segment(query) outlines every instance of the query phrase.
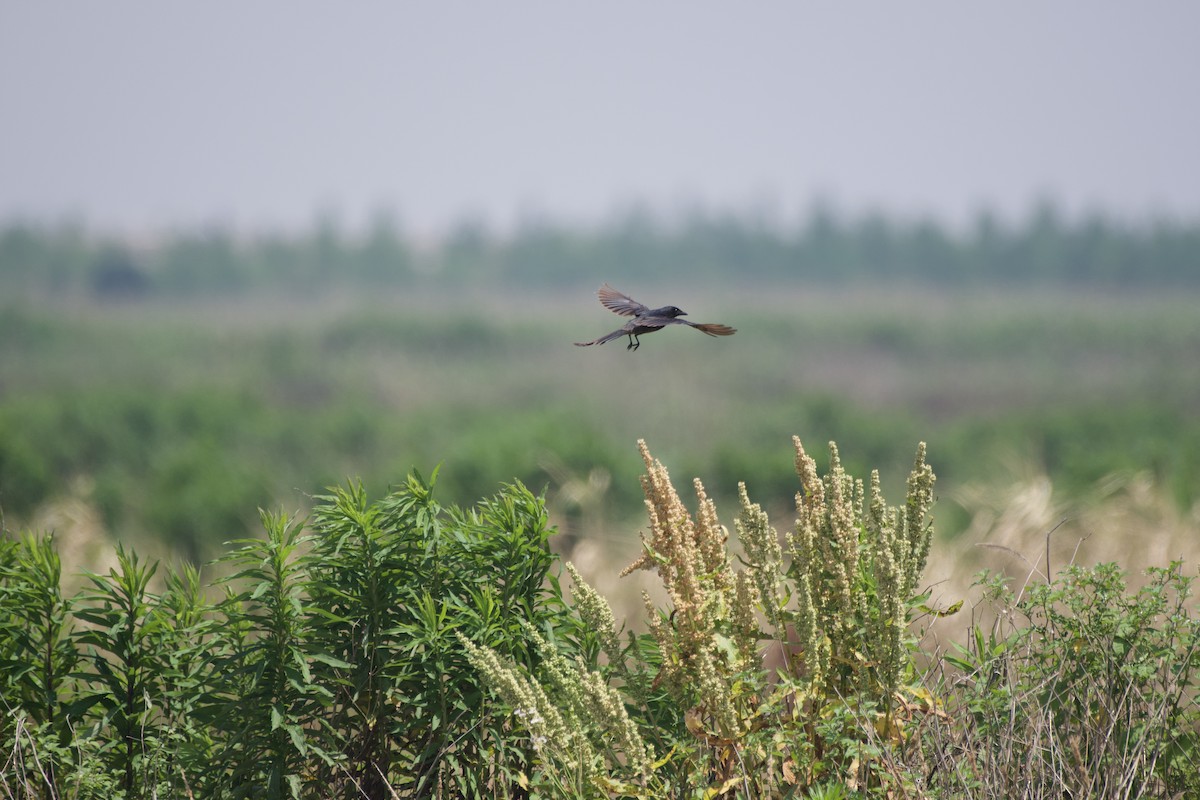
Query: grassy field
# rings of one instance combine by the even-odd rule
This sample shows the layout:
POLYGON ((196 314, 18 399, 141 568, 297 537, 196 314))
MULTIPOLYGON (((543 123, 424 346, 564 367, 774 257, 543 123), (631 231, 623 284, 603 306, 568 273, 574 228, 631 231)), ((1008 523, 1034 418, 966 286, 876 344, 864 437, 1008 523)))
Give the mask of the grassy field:
POLYGON ((64 502, 82 503, 107 535, 143 543, 154 539, 197 559, 256 525, 255 507, 305 507, 306 495, 359 476, 376 495, 415 467, 428 475, 440 463, 439 493, 465 503, 515 478, 547 493, 567 549, 582 538, 631 549, 642 516, 635 440, 644 437, 679 476, 698 476, 729 508, 740 480, 763 505, 784 513, 792 495, 790 436, 798 434, 819 457, 825 441, 836 440, 853 471, 877 464, 888 481, 904 475, 918 441, 926 440, 939 480, 939 530, 951 537, 967 528, 977 510, 956 503, 1045 474, 1057 490, 1053 502, 1069 517, 1107 476, 1143 474, 1182 514, 1196 502, 1200 463, 1200 330, 1193 296, 1175 294, 959 293, 912 289, 693 288, 672 294, 621 287, 647 304, 678 303, 696 320, 725 322, 740 329, 735 337, 714 340, 683 328, 654 334, 633 354, 619 342, 585 350, 570 345, 611 330, 619 323, 586 291, 423 290, 417 293, 106 304, 38 303, 4 309, 0 328, 0 498, 9 528, 40 521, 64 502))

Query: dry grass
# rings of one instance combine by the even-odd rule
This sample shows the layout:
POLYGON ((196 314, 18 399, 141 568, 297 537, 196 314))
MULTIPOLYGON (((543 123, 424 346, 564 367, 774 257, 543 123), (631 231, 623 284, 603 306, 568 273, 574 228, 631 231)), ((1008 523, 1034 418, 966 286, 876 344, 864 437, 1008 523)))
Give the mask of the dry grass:
MULTIPOLYGON (((1184 562, 1186 573, 1195 574, 1200 565, 1200 503, 1186 511, 1145 473, 1109 477, 1081 499, 1065 499, 1056 493, 1050 477, 1028 469, 1023 476, 1006 486, 971 485, 959 491, 951 499, 971 515, 967 529, 950 537, 945 530, 932 550, 925 578, 934 588, 934 600, 945 606, 963 599, 968 610, 979 600, 979 590, 971 588, 976 576, 985 569, 1008 577, 1016 590, 1032 582, 1044 582, 1068 565, 1090 566, 1101 563, 1118 563, 1127 573, 1131 588, 1141 587, 1147 567, 1164 567, 1176 559, 1184 562)), ((935 621, 931 632, 936 640, 961 640, 962 631, 972 620, 968 612, 935 621)))

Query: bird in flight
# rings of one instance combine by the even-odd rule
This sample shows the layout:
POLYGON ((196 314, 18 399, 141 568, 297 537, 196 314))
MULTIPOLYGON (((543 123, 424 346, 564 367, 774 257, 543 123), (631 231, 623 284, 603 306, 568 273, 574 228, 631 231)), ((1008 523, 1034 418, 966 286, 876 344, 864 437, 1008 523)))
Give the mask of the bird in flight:
POLYGON ((629 337, 628 349, 636 350, 640 345, 639 335, 657 331, 668 325, 679 324, 689 326, 711 336, 730 336, 737 330, 724 324, 710 323, 696 323, 682 318, 686 313, 674 305, 652 309, 615 290, 606 283, 598 291, 599 301, 604 307, 621 316, 632 317, 623 327, 592 341, 575 343, 576 347, 598 345, 625 336, 629 337))

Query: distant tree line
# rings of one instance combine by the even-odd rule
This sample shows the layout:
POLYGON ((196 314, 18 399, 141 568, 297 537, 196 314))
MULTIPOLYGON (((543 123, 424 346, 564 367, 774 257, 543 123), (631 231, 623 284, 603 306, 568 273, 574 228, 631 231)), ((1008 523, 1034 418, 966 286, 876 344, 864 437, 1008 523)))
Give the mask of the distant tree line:
POLYGON ((326 286, 401 287, 420 282, 511 282, 555 286, 635 277, 640 282, 678 278, 828 284, 871 281, 957 286, 1052 285, 1109 288, 1200 286, 1200 220, 1159 219, 1133 223, 1098 214, 1070 220, 1051 203, 1042 203, 1021 223, 1006 223, 991 212, 981 212, 970 225, 957 229, 929 220, 903 220, 877 212, 851 217, 820 204, 790 227, 746 215, 694 212, 671 220, 647 210, 635 210, 591 228, 548 221, 527 224, 503 236, 477 221, 463 220, 436 244, 420 243, 388 216, 378 216, 364 232, 351 235, 328 217, 301 234, 239 235, 223 228, 182 231, 143 241, 93 234, 77 223, 48 226, 16 222, 0 225, 0 290, 120 297, 216 294, 259 288, 309 290, 326 286))

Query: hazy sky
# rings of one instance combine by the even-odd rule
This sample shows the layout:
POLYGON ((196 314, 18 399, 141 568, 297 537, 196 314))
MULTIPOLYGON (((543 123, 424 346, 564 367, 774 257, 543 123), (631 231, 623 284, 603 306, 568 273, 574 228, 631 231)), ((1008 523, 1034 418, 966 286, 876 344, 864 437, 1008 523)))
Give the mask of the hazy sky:
POLYGON ((437 232, 470 213, 501 227, 531 216, 594 222, 636 201, 667 210, 690 206, 771 212, 786 220, 820 194, 851 213, 869 208, 962 221, 984 204, 1013 217, 1042 194, 1058 199, 1070 213, 1096 208, 1132 218, 1161 212, 1195 219, 1200 209, 1200 2, 1001 1, 997 2, 662 2, 314 3, 0 2, 0 220, 83 218, 94 228, 143 229, 224 223, 243 229, 304 226, 323 208, 356 226, 375 209, 393 210, 411 230, 437 232))

